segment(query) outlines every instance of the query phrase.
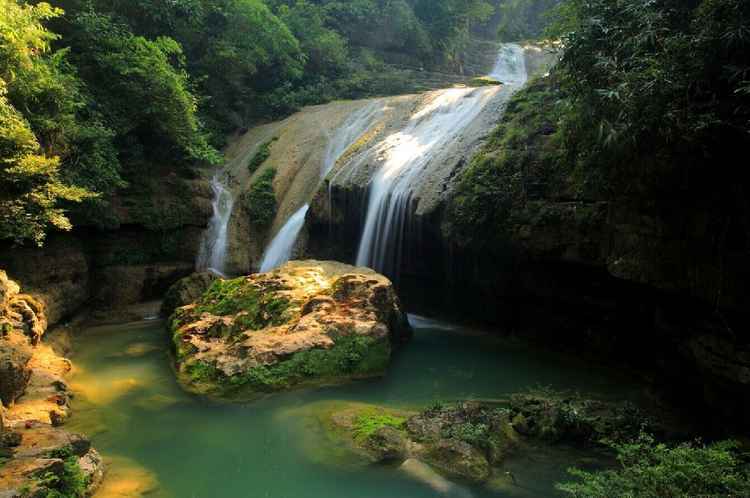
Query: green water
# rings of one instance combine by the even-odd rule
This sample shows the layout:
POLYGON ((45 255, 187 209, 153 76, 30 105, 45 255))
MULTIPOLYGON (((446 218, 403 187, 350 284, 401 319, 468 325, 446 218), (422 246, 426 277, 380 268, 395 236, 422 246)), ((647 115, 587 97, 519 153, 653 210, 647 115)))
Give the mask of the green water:
MULTIPOLYGON (((310 420, 299 414, 313 403, 332 400, 358 401, 401 407, 419 407, 435 401, 473 398, 498 399, 526 388, 542 385, 625 396, 621 382, 609 373, 583 366, 578 362, 456 327, 412 316, 416 337, 396 355, 386 378, 369 382, 282 394, 248 404, 235 405, 210 402, 184 393, 175 382, 166 348, 166 334, 160 320, 86 329, 76 336, 72 358, 77 370, 71 380, 76 396, 70 428, 90 435, 96 447, 111 460, 112 482, 101 496, 140 496, 140 492, 150 488, 149 496, 184 498, 417 498, 438 496, 432 488, 389 466, 329 466, 310 453, 321 443, 310 428, 310 420)), ((470 489, 464 486, 459 496, 554 496, 553 482, 564 476, 564 469, 581 455, 555 450, 508 461, 517 483, 470 489)))

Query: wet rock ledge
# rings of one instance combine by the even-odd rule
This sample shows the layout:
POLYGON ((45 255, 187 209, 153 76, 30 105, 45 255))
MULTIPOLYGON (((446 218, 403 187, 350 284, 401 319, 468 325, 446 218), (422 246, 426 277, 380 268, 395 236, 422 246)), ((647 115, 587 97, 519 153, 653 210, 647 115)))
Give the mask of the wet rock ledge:
MULTIPOLYGON (((299 261, 289 263, 275 271, 227 280, 215 280, 197 301, 176 308, 169 321, 175 348, 178 376, 184 387, 193 392, 226 399, 251 399, 263 394, 301 386, 331 384, 384 375, 393 349, 410 336, 410 329, 392 285, 387 278, 370 270, 333 262, 299 261)), ((192 277, 175 284, 178 291, 170 291, 173 296, 194 295, 185 286, 208 284, 207 279, 192 277)))
POLYGON ((101 457, 85 437, 67 432, 60 427, 68 416, 70 394, 64 378, 71 368, 70 362, 58 355, 50 345, 40 341, 48 328, 44 304, 32 296, 22 293, 18 284, 8 279, 6 273, 0 269, 0 498, 64 496, 75 497, 90 496, 102 480, 104 467, 101 457))

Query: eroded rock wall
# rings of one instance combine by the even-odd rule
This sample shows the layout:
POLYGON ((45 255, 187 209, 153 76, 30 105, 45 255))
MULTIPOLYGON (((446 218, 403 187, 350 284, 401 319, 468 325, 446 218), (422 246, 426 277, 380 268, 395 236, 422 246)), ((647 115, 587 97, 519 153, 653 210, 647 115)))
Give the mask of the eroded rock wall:
POLYGON ((60 427, 69 415, 69 402, 71 396, 64 378, 71 368, 70 362, 41 340, 47 329, 47 322, 44 304, 32 296, 21 292, 20 286, 8 278, 4 271, 0 270, 0 460, 0 493, 4 496, 52 496, 56 491, 75 492, 77 496, 91 495, 103 478, 104 466, 101 457, 85 437, 69 433, 60 427), (57 479, 49 479, 51 473, 57 479))

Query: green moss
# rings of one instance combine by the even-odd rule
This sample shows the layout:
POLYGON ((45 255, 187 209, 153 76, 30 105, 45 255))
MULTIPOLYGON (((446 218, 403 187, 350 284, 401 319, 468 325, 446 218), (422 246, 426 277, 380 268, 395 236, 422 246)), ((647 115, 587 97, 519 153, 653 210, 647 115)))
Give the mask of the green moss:
POLYGON ((382 411, 374 410, 370 410, 359 415, 355 420, 353 430, 354 439, 359 442, 363 442, 380 429, 384 427, 391 427, 399 430, 403 430, 406 422, 406 418, 393 415, 382 411))
POLYGON ((193 383, 211 383, 221 378, 221 374, 215 366, 203 361, 196 361, 188 364, 185 368, 185 370, 193 383))
POLYGON ((277 204, 273 181, 277 172, 275 168, 267 168, 260 176, 252 186, 250 190, 245 196, 244 205, 249 217, 250 223, 254 226, 261 228, 268 228, 272 224, 277 212, 277 204))
POLYGON ((249 388, 261 392, 272 392, 300 384, 329 381, 346 378, 380 374, 386 369, 390 356, 390 344, 387 338, 380 339, 358 336, 339 337, 331 349, 313 349, 296 353, 285 360, 273 365, 256 367, 245 373, 229 379, 230 383, 237 388, 249 388))
POLYGON ((499 126, 495 129, 486 144, 472 159, 469 165, 461 174, 456 191, 448 211, 448 217, 456 239, 480 246, 495 246, 500 240, 508 237, 510 229, 515 220, 512 215, 525 208, 527 200, 533 196, 543 196, 550 191, 562 196, 567 187, 568 178, 572 168, 567 168, 559 123, 562 110, 560 105, 561 95, 554 82, 547 78, 534 81, 512 98, 499 126))
MULTIPOLYGON (((196 313, 206 312, 221 316, 233 315, 242 312, 235 320, 235 329, 244 331, 249 329, 259 330, 271 325, 280 325, 287 321, 285 313, 291 306, 290 301, 282 297, 278 297, 274 291, 260 288, 253 282, 244 277, 235 279, 215 281, 198 302, 196 313)), ((181 323, 181 317, 177 316, 173 321, 173 325, 181 323)))
POLYGON ((270 140, 260 145, 257 150, 248 163, 248 170, 251 175, 270 157, 271 151, 271 147, 278 139, 278 137, 275 137, 270 140))

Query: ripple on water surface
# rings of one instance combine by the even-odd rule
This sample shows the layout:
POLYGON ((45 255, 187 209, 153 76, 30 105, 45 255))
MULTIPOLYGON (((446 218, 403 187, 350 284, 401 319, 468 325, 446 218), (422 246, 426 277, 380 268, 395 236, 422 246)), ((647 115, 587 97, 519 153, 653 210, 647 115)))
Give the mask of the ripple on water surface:
POLYGON ((95 446, 111 461, 108 479, 97 497, 108 498, 140 496, 186 498, 424 498, 438 496, 511 497, 554 496, 553 483, 564 476, 564 469, 582 457, 570 451, 548 450, 507 462, 516 482, 499 478, 482 488, 471 488, 446 481, 429 470, 409 465, 402 469, 387 466, 335 465, 310 453, 324 443, 325 433, 315 429, 310 415, 319 404, 342 401, 381 404, 403 409, 418 408, 434 402, 472 398, 501 400, 515 392, 539 385, 599 392, 620 397, 628 394, 608 372, 597 371, 560 356, 531 350, 520 344, 504 341, 486 334, 418 316, 409 317, 415 329, 415 339, 395 355, 387 377, 375 381, 281 394, 248 404, 226 404, 211 402, 186 394, 176 385, 168 354, 168 334, 159 320, 85 329, 76 337, 72 383, 76 394, 70 428, 91 435, 95 446))

